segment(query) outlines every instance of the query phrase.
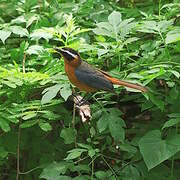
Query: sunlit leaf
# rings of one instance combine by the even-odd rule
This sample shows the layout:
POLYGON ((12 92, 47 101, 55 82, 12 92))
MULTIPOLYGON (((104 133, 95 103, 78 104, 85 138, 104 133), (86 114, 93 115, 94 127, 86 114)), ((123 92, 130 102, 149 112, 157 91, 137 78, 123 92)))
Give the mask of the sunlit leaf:
POLYGON ((0 30, 0 39, 1 39, 4 44, 6 40, 11 34, 12 33, 8 30, 0 30))

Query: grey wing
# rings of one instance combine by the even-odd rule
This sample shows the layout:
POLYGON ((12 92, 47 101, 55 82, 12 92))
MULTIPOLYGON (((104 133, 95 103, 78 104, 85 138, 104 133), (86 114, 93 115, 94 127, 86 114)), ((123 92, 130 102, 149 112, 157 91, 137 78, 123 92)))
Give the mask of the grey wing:
POLYGON ((75 74, 76 76, 79 81, 91 87, 99 90, 112 91, 113 91, 113 84, 109 80, 105 78, 103 74, 97 70, 93 68, 87 63, 83 61, 81 65, 77 68, 76 67, 75 74))

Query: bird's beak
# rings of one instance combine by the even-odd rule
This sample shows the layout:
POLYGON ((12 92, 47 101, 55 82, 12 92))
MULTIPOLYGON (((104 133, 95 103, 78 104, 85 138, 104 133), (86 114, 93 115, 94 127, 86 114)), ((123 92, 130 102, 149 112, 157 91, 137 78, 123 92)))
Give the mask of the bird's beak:
POLYGON ((62 56, 63 50, 61 49, 56 47, 55 49, 54 47, 55 52, 60 53, 62 56))

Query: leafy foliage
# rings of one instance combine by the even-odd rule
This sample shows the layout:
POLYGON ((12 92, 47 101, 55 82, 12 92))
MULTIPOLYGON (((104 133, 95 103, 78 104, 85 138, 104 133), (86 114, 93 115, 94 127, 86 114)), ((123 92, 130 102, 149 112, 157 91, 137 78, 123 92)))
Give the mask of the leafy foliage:
POLYGON ((78 1, 65 0, 46 1, 28 0, 24 1, 10 0, 3 0, 0 4, 0 123, 0 179, 27 179, 63 180, 106 179, 110 180, 117 179, 149 180, 154 179, 179 179, 180 157, 180 137, 179 133, 180 113, 179 74, 180 64, 180 44, 179 11, 180 4, 179 0, 169 1, 154 1, 150 0, 134 1, 129 0, 115 1, 107 1, 103 0, 95 1, 90 0, 78 1), (92 120, 88 123, 82 123, 78 116, 73 117, 73 109, 68 102, 72 91, 69 81, 65 75, 63 61, 58 58, 52 49, 57 46, 61 47, 68 46, 78 50, 83 58, 93 65, 107 71, 115 77, 147 86, 149 90, 146 94, 138 93, 134 90, 126 88, 127 92, 121 87, 114 87, 118 95, 105 92, 98 92, 93 95, 91 102, 92 120))

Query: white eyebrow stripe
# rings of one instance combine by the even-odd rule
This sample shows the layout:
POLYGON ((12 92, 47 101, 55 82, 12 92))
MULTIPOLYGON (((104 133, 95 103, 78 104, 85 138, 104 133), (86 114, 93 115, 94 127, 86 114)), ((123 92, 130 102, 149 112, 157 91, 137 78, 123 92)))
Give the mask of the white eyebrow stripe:
POLYGON ((73 57, 74 58, 78 57, 76 56, 78 55, 75 55, 67 50, 60 49, 62 50, 62 51, 67 53, 73 57))

